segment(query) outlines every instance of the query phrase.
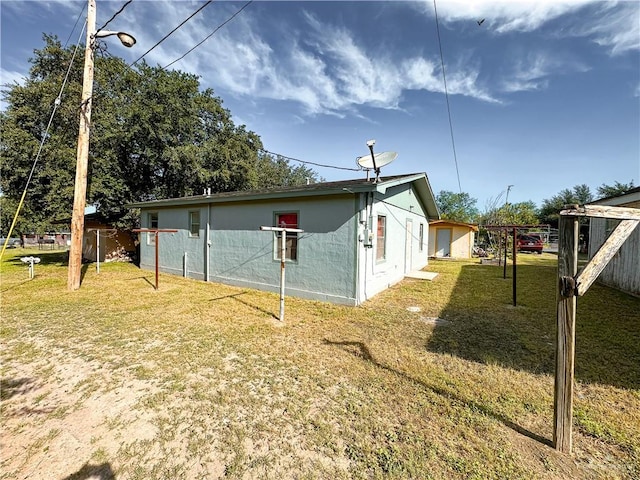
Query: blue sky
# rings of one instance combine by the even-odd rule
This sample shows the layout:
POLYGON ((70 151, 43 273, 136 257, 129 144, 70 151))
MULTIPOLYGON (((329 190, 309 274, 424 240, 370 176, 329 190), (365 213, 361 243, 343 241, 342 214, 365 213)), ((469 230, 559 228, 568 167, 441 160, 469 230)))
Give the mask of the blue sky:
MULTIPOLYGON (((508 198, 513 202, 532 200, 538 205, 563 189, 585 183, 592 188, 617 181, 640 183, 640 1, 598 2, 574 0, 501 1, 489 0, 436 0, 461 189, 477 199, 481 211, 513 185, 508 198)), ((396 151, 400 156, 383 170, 383 174, 427 172, 434 192, 459 189, 447 112, 433 0, 422 2, 280 2, 254 1, 206 42, 171 67, 200 75, 202 87, 211 87, 234 116, 234 120, 259 134, 267 150, 311 162, 354 168, 356 157, 369 153, 365 141, 376 138, 375 152, 396 151)), ((85 1, 25 1, 1 0, 1 82, 8 83, 27 75, 33 50, 42 46, 42 32, 56 34, 63 43, 70 37, 73 44, 81 37, 79 29, 72 30, 85 1)), ((134 0, 107 28, 132 33, 139 41, 131 50, 110 39, 106 41, 110 53, 132 62, 205 2, 134 0)), ((144 58, 149 64, 165 66, 203 39, 247 2, 213 2, 144 58)), ((101 26, 124 4, 125 0, 97 0, 97 27, 101 26)), ((364 173, 314 167, 327 181, 363 177, 364 173)))

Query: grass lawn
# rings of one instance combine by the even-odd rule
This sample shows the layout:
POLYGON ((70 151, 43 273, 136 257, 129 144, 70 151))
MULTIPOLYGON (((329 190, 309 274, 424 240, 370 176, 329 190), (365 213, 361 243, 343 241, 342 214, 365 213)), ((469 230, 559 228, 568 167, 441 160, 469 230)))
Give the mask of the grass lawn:
POLYGON ((631 479, 640 477, 640 299, 595 284, 578 303, 573 456, 558 454, 552 447, 556 256, 519 255, 518 306, 511 306, 511 278, 503 279, 501 267, 461 261, 431 261, 428 270, 440 273, 433 282, 408 279, 355 308, 287 297, 285 325, 278 323, 278 295, 161 274, 159 291, 153 290, 154 274, 127 264, 102 264, 100 274, 87 264, 80 291, 67 292, 65 255, 55 252, 8 250, 1 266, 1 381, 2 419, 0 478, 61 479, 188 479, 205 478, 272 479, 408 478, 421 479, 567 479, 631 479), (18 256, 34 253, 42 258, 32 281, 18 256))

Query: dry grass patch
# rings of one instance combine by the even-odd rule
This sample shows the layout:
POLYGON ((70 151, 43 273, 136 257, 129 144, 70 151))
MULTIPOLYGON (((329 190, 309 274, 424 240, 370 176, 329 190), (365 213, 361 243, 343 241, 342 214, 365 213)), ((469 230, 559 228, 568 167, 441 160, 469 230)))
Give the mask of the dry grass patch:
POLYGON ((124 264, 103 264, 99 275, 88 265, 79 292, 66 291, 66 266, 60 254, 39 252, 43 260, 33 281, 27 281, 26 269, 13 257, 2 263, 2 402, 3 424, 0 478, 82 478, 92 472, 123 478, 630 478, 640 476, 640 341, 638 325, 639 300, 597 285, 579 302, 578 323, 575 456, 558 455, 549 445, 552 434, 555 257, 521 255, 518 307, 511 307, 511 279, 503 280, 500 267, 453 261, 432 262, 430 270, 440 272, 435 281, 405 280, 357 309, 288 297, 286 325, 277 324, 278 295, 161 275, 159 292, 152 288, 153 274, 124 264), (423 321, 428 317, 445 319, 443 324, 423 321))

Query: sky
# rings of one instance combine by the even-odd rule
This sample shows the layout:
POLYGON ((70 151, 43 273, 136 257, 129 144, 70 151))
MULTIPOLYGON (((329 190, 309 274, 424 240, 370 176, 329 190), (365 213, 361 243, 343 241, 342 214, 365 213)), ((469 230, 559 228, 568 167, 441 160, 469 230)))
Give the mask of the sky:
MULTIPOLYGON (((426 172, 434 191, 468 192, 480 210, 503 200, 510 185, 508 202, 533 201, 538 206, 564 189, 586 183, 595 195, 598 186, 618 182, 640 184, 640 1, 535 0, 433 0, 418 2, 357 1, 353 2, 253 1, 229 21, 248 2, 214 1, 144 57, 149 65, 167 66, 219 28, 213 35, 170 68, 199 75, 202 88, 212 88, 237 123, 259 134, 266 150, 300 160, 344 168, 311 167, 327 181, 364 178, 364 171, 343 170, 357 168, 356 158, 369 154, 367 141, 375 138, 374 152, 398 152, 396 160, 382 169, 382 176, 426 172)), ((43 47, 42 33, 53 34, 72 45, 85 40, 80 30, 86 15, 86 1, 0 0, 1 40, 0 63, 1 83, 21 82, 28 73, 33 50, 43 47)), ((113 37, 103 40, 109 51, 131 64, 206 2, 133 0, 108 26, 109 30, 127 31, 138 40, 134 48, 126 49, 113 37)), ((97 29, 106 23, 127 1, 123 0, 97 0, 97 29)))

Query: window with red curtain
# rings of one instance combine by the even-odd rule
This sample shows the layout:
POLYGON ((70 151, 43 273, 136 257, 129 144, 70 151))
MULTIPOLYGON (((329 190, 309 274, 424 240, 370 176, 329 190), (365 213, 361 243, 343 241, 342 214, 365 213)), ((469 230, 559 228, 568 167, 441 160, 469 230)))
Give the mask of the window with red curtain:
MULTIPOLYGON (((286 213, 280 213, 276 214, 276 224, 278 227, 291 228, 298 228, 298 212, 288 212, 286 213)), ((297 247, 298 237, 297 233, 286 233, 285 256, 285 260, 297 260, 297 247)), ((276 258, 281 260, 281 242, 282 238, 280 233, 277 231, 276 250, 276 258)))
POLYGON ((377 220, 377 231, 376 254, 376 260, 381 261, 385 260, 386 256, 386 216, 378 215, 377 220))

